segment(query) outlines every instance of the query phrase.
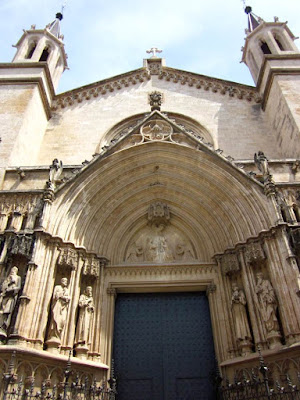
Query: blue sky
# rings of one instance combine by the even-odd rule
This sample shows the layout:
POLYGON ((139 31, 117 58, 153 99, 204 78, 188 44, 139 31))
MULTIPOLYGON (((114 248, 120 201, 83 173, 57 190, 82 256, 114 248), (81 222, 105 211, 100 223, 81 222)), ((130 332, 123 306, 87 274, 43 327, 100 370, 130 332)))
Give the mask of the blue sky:
MULTIPOLYGON (((128 0, 124 1, 118 0, 111 1, 97 0, 67 0, 61 32, 65 35, 65 43, 70 69, 63 74, 57 92, 62 92, 141 67, 144 58, 148 57, 146 50, 153 46, 163 49, 162 55, 166 60, 167 66, 219 78, 252 85, 253 81, 246 66, 240 63, 242 46, 244 41, 247 18, 243 10, 243 2, 239 0, 128 0)), ((16 43, 22 34, 22 29, 29 29, 32 23, 38 28, 42 28, 54 19, 55 13, 60 10, 64 0, 0 0, 0 62, 10 62, 15 52, 12 45, 16 43)), ((289 21, 289 27, 296 36, 300 36, 300 0, 252 0, 246 3, 252 6, 254 12, 267 21, 273 20, 273 16, 278 16, 281 21, 289 21)), ((295 42, 300 47, 299 40, 295 42)))

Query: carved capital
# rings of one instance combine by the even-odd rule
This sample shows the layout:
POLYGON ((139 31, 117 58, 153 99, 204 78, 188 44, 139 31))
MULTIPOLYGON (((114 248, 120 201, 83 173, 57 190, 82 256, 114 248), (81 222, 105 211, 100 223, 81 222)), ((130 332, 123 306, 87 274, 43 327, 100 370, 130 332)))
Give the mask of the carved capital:
POLYGON ((207 296, 211 295, 212 294, 216 291, 216 285, 214 283, 210 283, 207 287, 206 292, 207 296))
POLYGON ((234 253, 227 253, 222 256, 220 260, 221 264, 221 267, 223 274, 228 275, 230 275, 239 271, 240 269, 240 267, 237 255, 234 253))
POLYGON ((261 242, 253 242, 248 244, 245 248, 245 261, 247 265, 255 266, 258 265, 262 264, 265 260, 266 258, 261 242))
POLYGON ((116 297, 117 293, 117 290, 114 288, 107 288, 107 294, 112 296, 116 297))
POLYGON ((60 253, 58 260, 58 265, 62 267, 68 267, 72 269, 76 269, 78 264, 78 252, 74 249, 71 247, 63 247, 59 249, 60 253))

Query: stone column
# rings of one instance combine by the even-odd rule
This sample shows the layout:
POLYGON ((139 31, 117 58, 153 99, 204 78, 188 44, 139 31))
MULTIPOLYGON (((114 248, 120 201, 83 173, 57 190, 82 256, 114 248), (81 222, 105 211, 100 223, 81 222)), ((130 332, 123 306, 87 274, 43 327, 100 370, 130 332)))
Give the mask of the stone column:
POLYGON ((101 321, 103 305, 102 302, 103 298, 104 282, 104 274, 105 262, 101 260, 100 263, 100 267, 99 276, 97 280, 97 287, 93 289, 95 294, 94 297, 95 310, 94 317, 94 322, 93 329, 91 337, 91 347, 88 353, 88 358, 94 361, 100 361, 101 357, 101 351, 100 349, 101 341, 100 341, 102 329, 101 321))
MULTIPOLYGON (((249 315, 254 338, 253 339, 256 346, 260 346, 261 349, 267 349, 266 333, 261 321, 260 315, 255 302, 255 278, 251 266, 249 257, 245 256, 243 249, 239 250, 241 265, 241 275, 244 289, 248 304, 249 315)), ((246 250, 247 253, 247 247, 246 250)))
POLYGON ((105 336, 105 351, 103 355, 104 360, 103 360, 106 364, 110 365, 111 361, 112 347, 112 342, 114 326, 115 301, 117 296, 117 291, 115 288, 109 287, 107 289, 107 305, 106 309, 108 314, 107 317, 106 332, 102 332, 102 336, 105 336))

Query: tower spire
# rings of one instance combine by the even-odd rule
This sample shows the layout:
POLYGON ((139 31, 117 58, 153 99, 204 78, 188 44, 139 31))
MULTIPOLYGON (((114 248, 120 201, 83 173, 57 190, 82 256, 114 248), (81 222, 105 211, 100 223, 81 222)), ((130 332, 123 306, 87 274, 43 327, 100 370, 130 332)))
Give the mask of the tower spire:
POLYGON ((263 22, 262 18, 261 18, 254 14, 251 7, 250 6, 246 6, 245 9, 245 13, 247 14, 248 18, 248 29, 249 33, 254 31, 260 24, 262 22, 263 22))
POLYGON ((63 14, 60 12, 59 11, 56 15, 56 16, 55 20, 46 26, 46 30, 47 28, 53 35, 59 39, 61 38, 60 29, 60 22, 63 18, 63 14))

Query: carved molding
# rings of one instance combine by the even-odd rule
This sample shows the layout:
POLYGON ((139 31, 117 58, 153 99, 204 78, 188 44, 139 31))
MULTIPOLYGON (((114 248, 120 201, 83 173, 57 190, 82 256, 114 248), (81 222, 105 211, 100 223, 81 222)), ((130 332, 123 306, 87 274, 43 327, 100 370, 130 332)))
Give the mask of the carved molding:
POLYGON ((229 82, 216 79, 161 66, 161 61, 148 61, 148 68, 143 68, 139 70, 130 72, 121 77, 119 76, 103 81, 98 82, 87 87, 73 90, 57 96, 53 102, 52 109, 64 108, 80 103, 85 100, 89 100, 121 89, 151 79, 151 75, 157 75, 161 79, 182 85, 187 85, 198 89, 202 89, 216 93, 218 92, 229 97, 235 97, 239 99, 245 99, 249 101, 261 102, 261 97, 255 88, 247 87, 233 82, 229 82))
POLYGON ((217 264, 205 264, 203 265, 190 265, 156 266, 158 265, 153 266, 131 267, 123 266, 113 267, 109 267, 105 269, 105 275, 111 277, 144 277, 148 276, 159 277, 165 277, 166 275, 175 276, 194 276, 196 277, 200 275, 207 274, 217 273, 217 264))
POLYGON ((113 78, 94 84, 90 87, 83 88, 68 92, 62 95, 57 96, 54 101, 52 107, 53 110, 57 110, 59 108, 64 108, 76 104, 80 103, 85 100, 91 100, 89 99, 105 95, 129 86, 144 82, 150 79, 150 72, 146 69, 142 69, 138 71, 130 73, 126 76, 113 78))

